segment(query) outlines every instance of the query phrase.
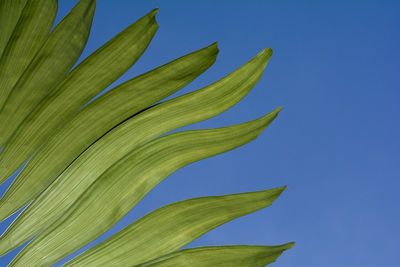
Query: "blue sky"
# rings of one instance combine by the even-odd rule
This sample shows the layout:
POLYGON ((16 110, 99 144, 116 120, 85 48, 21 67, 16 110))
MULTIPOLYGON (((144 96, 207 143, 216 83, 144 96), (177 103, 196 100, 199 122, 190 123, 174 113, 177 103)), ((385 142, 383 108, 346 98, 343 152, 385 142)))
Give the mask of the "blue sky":
MULTIPOLYGON (((274 245, 296 240, 296 246, 284 254, 273 266, 304 266, 308 267, 333 266, 399 266, 398 245, 400 213, 399 209, 400 137, 399 115, 400 25, 400 2, 391 1, 159 1, 98 0, 91 36, 82 57, 86 56, 123 29, 155 7, 161 8, 157 18, 160 28, 145 54, 116 84, 218 40, 220 51, 216 64, 177 95, 200 88, 219 79, 244 63, 264 48, 270 46, 275 52, 261 81, 243 101, 230 110, 217 117, 184 129, 221 127, 254 119, 280 106, 284 107, 277 120, 254 142, 233 151, 187 166, 172 175, 157 187, 125 218, 96 242, 102 240, 151 210, 172 202, 194 197, 262 190, 289 184, 288 188, 276 202, 270 207, 226 224, 195 241, 189 246, 241 244, 274 245)), ((60 0, 58 20, 67 13, 76 1, 60 0)), ((16 255, 12 252, 0 259, 0 266, 4 266, 16 255)), ((2 231, 11 222, 11 218, 1 224, 2 231)), ((4 192, 8 183, 1 186, 0 191, 4 192)))

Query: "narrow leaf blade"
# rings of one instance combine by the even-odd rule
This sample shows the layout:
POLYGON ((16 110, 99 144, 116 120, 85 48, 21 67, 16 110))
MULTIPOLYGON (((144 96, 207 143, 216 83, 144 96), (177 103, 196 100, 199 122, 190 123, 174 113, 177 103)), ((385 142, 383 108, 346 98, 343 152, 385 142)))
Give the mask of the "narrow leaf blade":
POLYGON ((143 53, 152 39, 158 27, 155 18, 157 10, 153 10, 123 31, 92 54, 71 71, 71 73, 49 94, 35 108, 24 120, 13 134, 8 140, 0 153, 0 182, 4 181, 18 169, 35 151, 48 137, 55 133, 60 126, 69 121, 82 106, 117 79, 135 63, 143 53))
POLYGON ((48 92, 52 89, 62 80, 77 61, 83 50, 88 39, 95 8, 95 0, 81 0, 71 11, 54 29, 14 87, 0 111, 0 148, 31 110, 46 96, 48 92))
POLYGON ((136 267, 184 267, 188 266, 197 267, 207 267, 211 266, 220 267, 263 267, 276 261, 276 260, 284 251, 293 247, 294 243, 289 243, 278 246, 225 246, 202 247, 186 249, 173 253, 164 256, 142 264, 136 265, 136 267))
POLYGON ((22 11, 27 1, 28 0, 0 0, 0 23, 2 31, 0 35, 0 58, 10 38, 19 19, 22 11))
POLYGON ((234 105, 244 97, 258 81, 272 53, 272 49, 265 49, 250 61, 229 75, 215 83, 194 92, 166 101, 143 112, 128 120, 112 130, 91 146, 81 155, 42 193, 24 210, 1 237, 0 246, 0 255, 24 243, 52 224, 103 172, 128 153, 149 141, 161 135, 177 128, 215 116, 234 105), (2 245, 7 243, 7 247, 2 245))
POLYGON ((30 160, 0 200, 0 218, 5 218, 13 213, 33 199, 51 184, 64 169, 87 148, 94 142, 117 124, 150 105, 164 98, 185 86, 211 66, 215 61, 218 50, 217 45, 214 44, 187 55, 137 77, 124 83, 103 95, 88 105, 46 142, 30 160))
POLYGON ((85 191, 63 216, 26 246, 14 260, 12 264, 52 264, 84 245, 92 241, 110 228, 124 216, 154 187, 174 171, 193 162, 228 151, 254 140, 276 117, 280 110, 278 109, 256 120, 228 127, 204 130, 185 131, 172 134, 157 139, 130 153, 110 168, 85 191))
POLYGON ((12 89, 48 36, 57 13, 58 4, 57 0, 28 0, 25 6, 3 53, 0 59, 0 108, 2 107, 12 89))
POLYGON ((175 251, 181 248, 205 233, 229 221, 241 216, 251 213, 268 206, 279 197, 285 187, 263 191, 220 196, 197 198, 178 202, 165 206, 154 211, 135 222, 105 241, 86 251, 71 261, 65 266, 109 266, 113 265, 122 266, 132 266, 175 251))

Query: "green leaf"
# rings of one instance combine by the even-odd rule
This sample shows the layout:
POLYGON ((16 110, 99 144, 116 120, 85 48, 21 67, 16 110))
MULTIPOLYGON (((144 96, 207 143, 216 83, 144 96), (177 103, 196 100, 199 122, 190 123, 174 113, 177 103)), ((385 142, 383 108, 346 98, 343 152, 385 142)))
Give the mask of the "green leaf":
POLYGON ((231 246, 224 246, 202 247, 181 250, 164 256, 142 264, 137 265, 134 267, 185 267, 189 266, 194 267, 262 267, 272 263, 286 250, 294 246, 294 243, 288 243, 280 246, 245 246, 241 245, 231 246))
POLYGON ((22 11, 27 1, 28 0, 0 0, 0 23, 1 27, 0 42, 0 58, 9 40, 20 17, 22 11))
POLYGON ((236 218, 256 211, 272 204, 279 196, 286 187, 282 187, 265 191, 219 196, 198 198, 186 200, 171 204, 158 209, 143 217, 105 241, 86 251, 64 266, 132 266, 175 251, 181 248, 205 233, 223 224, 236 218))
POLYGON ((54 28, 49 37, 36 55, 12 90, 0 112, 0 148, 31 110, 39 103, 42 98, 62 80, 77 61, 84 48, 88 38, 95 8, 95 0, 81 0, 61 22, 54 28))
POLYGON ((94 97, 118 78, 132 66, 139 58, 148 46, 158 27, 155 18, 157 10, 154 10, 126 29, 104 45, 87 58, 76 67, 71 72, 59 85, 46 96, 24 120, 10 138, 9 138, 0 154, 0 182, 4 181, 17 170, 40 146, 46 139, 54 134, 60 126, 69 121, 81 107, 94 97))
POLYGON ((129 152, 149 141, 163 134, 180 127, 203 120, 207 119, 220 113, 231 107, 243 98, 259 80, 273 50, 269 48, 264 50, 247 63, 229 75, 215 83, 201 89, 164 102, 149 109, 133 117, 112 130, 91 146, 81 155, 41 194, 23 211, 4 233, 0 239, 0 255, 24 243, 52 224, 103 172, 129 152))
POLYGON ((161 137, 128 154, 102 174, 56 222, 39 235, 20 252, 12 264, 26 265, 33 264, 52 264, 79 248, 89 243, 109 229, 124 216, 154 187, 174 171, 193 162, 231 150, 253 140, 275 119, 281 108, 274 111, 256 120, 228 127, 204 130, 197 130, 180 132, 161 137))
MULTIPOLYGON (((11 35, 0 59, 0 107, 2 107, 12 89, 26 68, 42 45, 47 38, 57 13, 57 9, 58 5, 57 0, 28 0, 11 35)), ((20 2, 14 10, 17 13, 22 4, 20 2)), ((15 20, 11 21, 13 25, 15 20)), ((7 27, 5 31, 9 31, 7 27)))
POLYGON ((0 218, 5 218, 13 213, 33 199, 50 185, 65 168, 87 148, 100 137, 119 123, 152 104, 164 98, 182 88, 202 73, 214 63, 218 52, 217 44, 213 44, 139 76, 116 87, 89 104, 42 146, 16 178, 0 201, 0 218))

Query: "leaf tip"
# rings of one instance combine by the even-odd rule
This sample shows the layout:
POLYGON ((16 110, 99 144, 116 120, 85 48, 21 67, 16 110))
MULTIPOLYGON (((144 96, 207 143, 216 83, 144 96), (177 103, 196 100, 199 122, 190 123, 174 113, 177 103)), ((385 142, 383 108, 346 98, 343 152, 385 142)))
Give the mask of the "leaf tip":
POLYGON ((219 51, 219 47, 218 49, 219 42, 217 41, 208 46, 209 49, 216 50, 216 53, 220 52, 219 51))
POLYGON ((264 122, 264 128, 268 126, 278 115, 281 110, 284 109, 281 107, 279 107, 277 108, 271 112, 265 115, 260 118, 259 119, 259 120, 264 122))
POLYGON ((284 251, 285 251, 294 247, 295 246, 295 242, 291 242, 284 244, 280 245, 280 246, 283 252, 284 251))
POLYGON ((258 54, 261 55, 265 55, 269 57, 273 54, 273 49, 269 47, 268 47, 264 49, 258 54))
POLYGON ((270 116, 270 117, 272 116, 274 120, 283 109, 283 107, 279 107, 277 108, 268 114, 266 114, 270 116))
POLYGON ((280 111, 283 110, 283 107, 279 107, 275 109, 274 112, 276 112, 278 115, 280 111))
POLYGON ((148 15, 151 17, 155 17, 158 13, 159 12, 159 8, 155 8, 151 11, 150 11, 148 15))
POLYGON ((149 22, 156 30, 157 28, 158 30, 159 26, 156 19, 156 14, 157 16, 159 9, 157 8, 155 8, 152 10, 143 17, 142 18, 142 19, 146 18, 144 19, 149 22))
POLYGON ((280 197, 280 196, 283 192, 284 191, 286 190, 287 186, 288 185, 286 185, 281 187, 275 188, 276 192, 276 198, 280 197))
POLYGON ((218 43, 219 42, 215 42, 199 50, 200 51, 203 53, 207 54, 207 57, 211 57, 214 63, 219 52, 218 43))
POLYGON ((278 188, 282 190, 283 193, 284 189, 285 191, 288 185, 284 185, 284 186, 278 188))

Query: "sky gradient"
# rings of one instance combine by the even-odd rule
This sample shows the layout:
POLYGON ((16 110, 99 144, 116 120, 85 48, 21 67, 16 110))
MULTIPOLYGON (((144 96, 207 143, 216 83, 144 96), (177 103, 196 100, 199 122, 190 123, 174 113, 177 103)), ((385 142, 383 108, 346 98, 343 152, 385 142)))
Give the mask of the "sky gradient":
MULTIPOLYGON (((278 117, 257 140, 233 151, 195 163, 176 172, 154 189, 120 222, 102 237, 74 254, 75 255, 103 240, 143 215, 166 204, 188 198, 262 190, 288 185, 287 189, 272 206, 226 224, 200 238, 189 246, 244 244, 273 245, 295 241, 296 246, 283 254, 273 266, 332 267, 400 266, 398 247, 400 213, 399 208, 400 164, 399 87, 400 53, 400 1, 158 1, 98 0, 91 36, 81 60, 126 27, 155 7, 160 9, 157 18, 160 27, 150 46, 139 61, 111 87, 135 76, 190 52, 218 41, 220 50, 216 63, 202 75, 174 96, 200 88, 221 78, 249 60, 265 47, 270 47, 275 51, 262 78, 249 95, 233 108, 215 118, 184 128, 191 129, 222 127, 254 119, 280 106, 284 108, 278 117)), ((57 22, 66 14, 77 1, 60 0, 57 22)), ((16 250, 0 258, 0 266, 5 266, 15 256, 16 250)), ((15 216, 0 224, 2 232, 15 216)), ((10 181, 0 187, 0 193, 4 192, 10 181)))

